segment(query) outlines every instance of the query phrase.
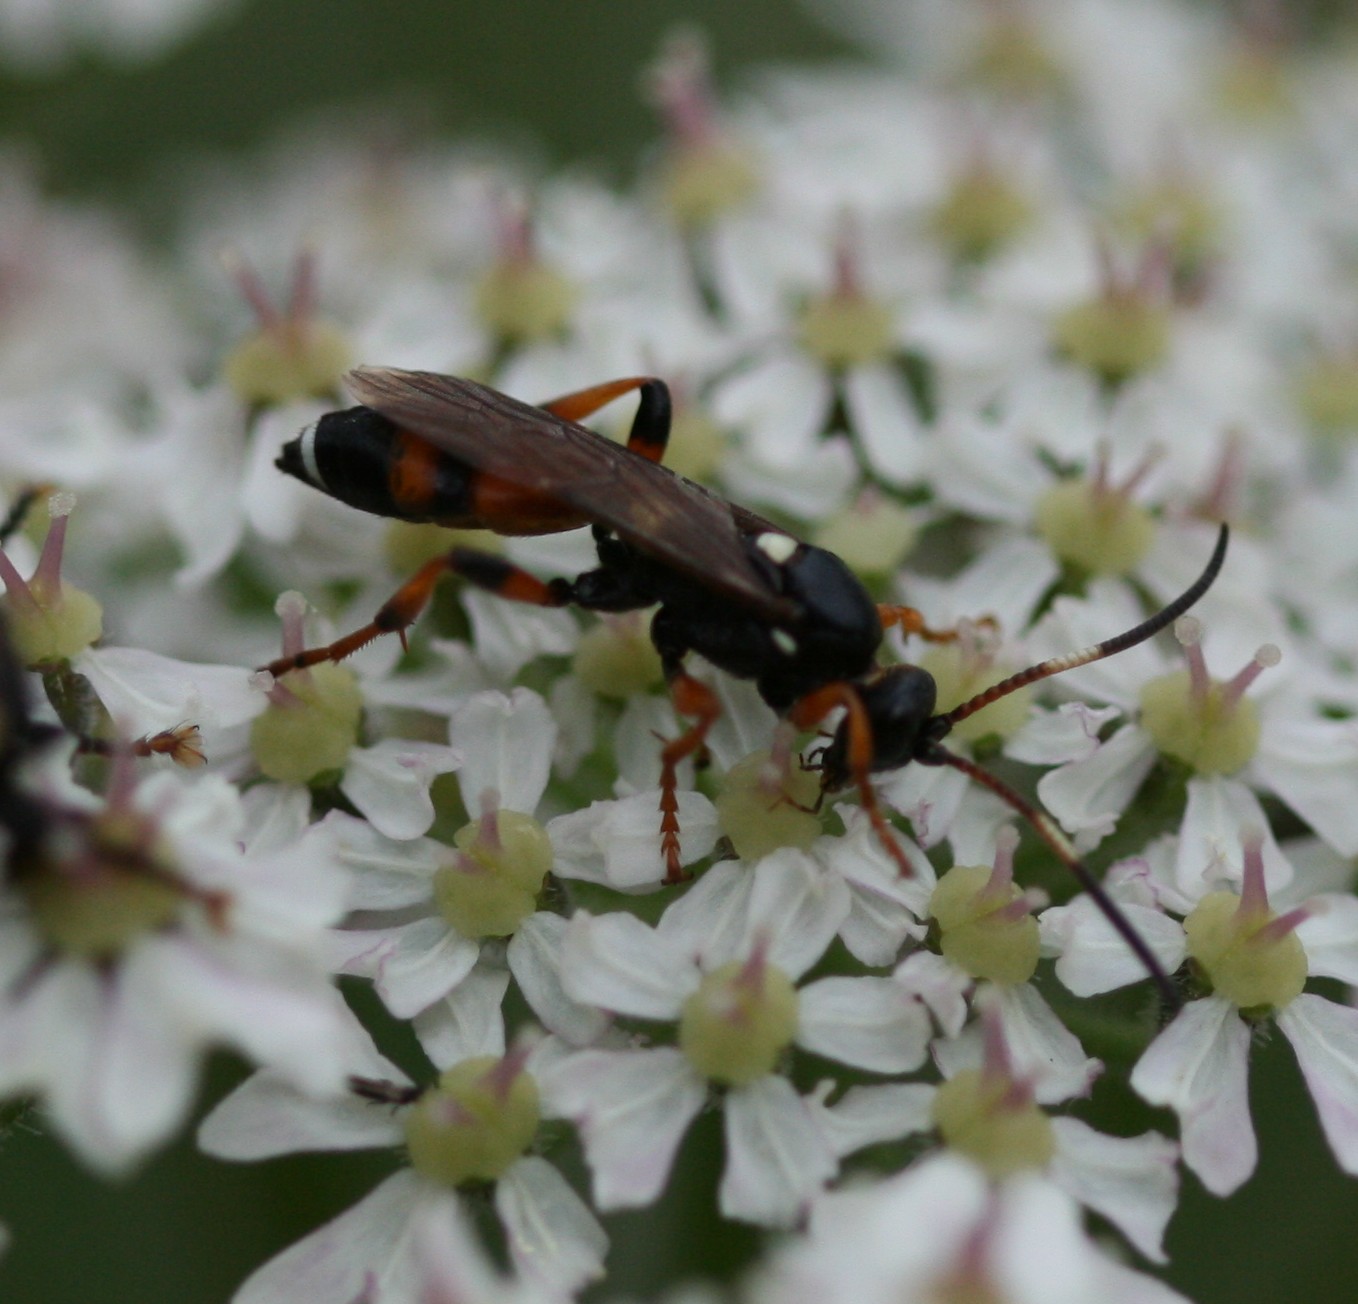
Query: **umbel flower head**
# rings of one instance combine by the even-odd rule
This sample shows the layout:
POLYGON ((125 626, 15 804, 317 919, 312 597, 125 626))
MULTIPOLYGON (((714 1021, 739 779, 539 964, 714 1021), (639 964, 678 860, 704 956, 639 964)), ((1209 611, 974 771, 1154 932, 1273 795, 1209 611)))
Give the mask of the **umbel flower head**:
MULTIPOLYGON (((206 1115, 204 1149, 239 1162, 312 1149, 384 1151, 390 1168, 359 1202, 246 1276, 238 1300, 413 1304, 493 1298, 562 1304, 619 1263, 598 1218, 616 1214, 654 1295, 712 1272, 715 1222, 753 1224, 735 1294, 756 1303, 1170 1301, 1161 1272, 1184 1161, 1211 1194, 1235 1191, 1256 1168, 1248 1051, 1269 1026, 1292 1046, 1340 1170, 1358 1172, 1356 1017, 1334 984, 1356 984, 1352 856, 1358 853, 1358 552, 1351 284, 1358 102, 1343 58, 1187 0, 921 4, 828 0, 817 7, 872 48, 873 63, 738 79, 691 34, 668 41, 643 81, 664 133, 633 188, 472 151, 299 138, 254 173, 204 179, 154 258, 103 214, 56 204, 3 152, 0 161, 0 578, 16 665, 0 671, 0 1098, 35 1101, 55 1136, 101 1175, 144 1161, 190 1117, 203 1055, 225 1046, 254 1072, 206 1115), (871 770, 887 728, 862 704, 916 668, 944 713, 1047 656, 1076 665, 967 716, 939 751, 871 770), (1232 551, 1191 617, 1112 658, 1080 661, 1079 650, 1141 622, 1190 585, 1224 520, 1232 551), (340 480, 370 438, 385 461, 351 496, 409 517, 396 523, 335 498, 315 432, 341 426, 340 480), (350 402, 402 368, 458 376, 393 414, 350 402), (1096 1107, 1139 1093, 1178 1136, 1088 1123, 1096 1107), (860 656, 786 669, 841 628, 841 599, 869 633, 860 656), (799 593, 798 541, 827 549, 848 568, 799 593), (668 445, 656 385, 675 397, 668 445), (1076 890, 1067 835, 1090 874, 1076 890)), ((0 31, 75 33, 72 5, 0 3, 0 31)), ((78 30, 113 34, 131 9, 106 0, 78 30)), ((163 0, 160 31, 194 7, 163 0)))

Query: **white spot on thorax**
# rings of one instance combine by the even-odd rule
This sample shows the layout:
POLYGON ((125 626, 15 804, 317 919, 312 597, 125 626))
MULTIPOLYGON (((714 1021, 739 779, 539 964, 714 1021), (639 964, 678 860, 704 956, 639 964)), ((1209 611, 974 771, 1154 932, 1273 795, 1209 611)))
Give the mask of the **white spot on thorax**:
POLYGON ((797 540, 788 535, 766 532, 755 537, 755 546, 776 564, 782 565, 792 557, 799 545, 797 540))
POLYGON ((785 655, 792 656, 797 653, 798 645, 794 637, 784 630, 775 628, 772 632, 772 637, 775 644, 785 655))

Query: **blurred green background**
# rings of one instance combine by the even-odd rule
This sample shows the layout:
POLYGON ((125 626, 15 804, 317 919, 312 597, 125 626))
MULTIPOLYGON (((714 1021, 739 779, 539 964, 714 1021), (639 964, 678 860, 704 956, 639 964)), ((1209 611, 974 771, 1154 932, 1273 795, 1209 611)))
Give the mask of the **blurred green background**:
MULTIPOLYGON (((194 161, 250 152, 296 121, 333 113, 341 122, 371 111, 408 120, 430 133, 498 141, 554 164, 583 164, 625 185, 657 128, 638 92, 639 73, 677 22, 706 31, 722 87, 738 86, 743 71, 771 61, 826 61, 852 52, 786 0, 577 2, 502 0, 496 5, 430 0, 265 0, 244 7, 152 67, 122 69, 88 59, 46 77, 0 73, 0 139, 27 148, 54 193, 124 204, 154 225, 166 212, 161 200, 194 161)), ((41 1116, 28 1115, 7 1133, 0 1156, 0 1216, 15 1238, 0 1266, 0 1300, 7 1304, 214 1304, 225 1299, 253 1267, 366 1192, 394 1162, 391 1156, 311 1156, 245 1168, 208 1162, 181 1142, 127 1184, 101 1185, 76 1168, 44 1132, 41 1116)), ((1313 1304, 1358 1300, 1358 1186, 1335 1171, 1286 1042, 1278 1036, 1257 1048, 1252 1087, 1260 1121, 1261 1171, 1241 1193, 1224 1203, 1205 1196, 1191 1179, 1170 1236, 1171 1282, 1201 1304, 1305 1298, 1313 1304)), ((659 1209, 612 1219, 616 1270, 608 1292, 651 1296, 699 1252, 713 1271, 730 1271, 752 1250, 753 1234, 719 1232, 713 1210, 720 1144, 710 1117, 679 1157, 685 1181, 659 1209)), ((1116 1130, 1138 1130, 1156 1120, 1100 1099, 1096 1113, 1116 1130)), ((219 1057, 211 1066, 207 1098, 216 1099, 240 1074, 239 1066, 219 1057)))

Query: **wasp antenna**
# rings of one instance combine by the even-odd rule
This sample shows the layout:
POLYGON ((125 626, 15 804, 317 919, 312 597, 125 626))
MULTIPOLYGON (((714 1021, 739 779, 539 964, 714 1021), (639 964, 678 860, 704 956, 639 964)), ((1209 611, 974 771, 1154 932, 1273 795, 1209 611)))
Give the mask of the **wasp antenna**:
POLYGON ((1229 539, 1229 527, 1223 522, 1213 554, 1199 578, 1177 598, 1142 623, 1118 635, 1070 654, 1046 660, 1019 672, 985 690, 939 717, 950 728, 994 702, 1032 683, 1117 654, 1147 640, 1171 624, 1198 601, 1214 582, 1223 564, 1229 539))
POLYGON ((924 758, 925 763, 945 765, 960 771, 988 789, 1025 819, 1068 869, 1144 967, 1158 989, 1165 1011, 1175 1014, 1182 1006, 1182 997, 1178 988, 1148 945, 1076 853, 1073 845, 1051 818, 1003 781, 966 758, 950 751, 939 744, 934 744, 924 758))

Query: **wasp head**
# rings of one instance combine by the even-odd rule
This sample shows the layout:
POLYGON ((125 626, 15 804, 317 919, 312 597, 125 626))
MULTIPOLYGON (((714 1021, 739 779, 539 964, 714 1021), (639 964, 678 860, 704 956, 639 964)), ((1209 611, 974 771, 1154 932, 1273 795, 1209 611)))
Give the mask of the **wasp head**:
MULTIPOLYGON (((894 769, 923 758, 926 749, 947 731, 946 722, 935 714, 937 688, 932 675, 917 666, 901 665, 887 668, 853 685, 863 706, 870 735, 871 758, 868 767, 870 773, 894 769)), ((831 792, 843 788, 857 778, 850 758, 852 715, 847 713, 813 764, 821 771, 822 791, 831 792)))

